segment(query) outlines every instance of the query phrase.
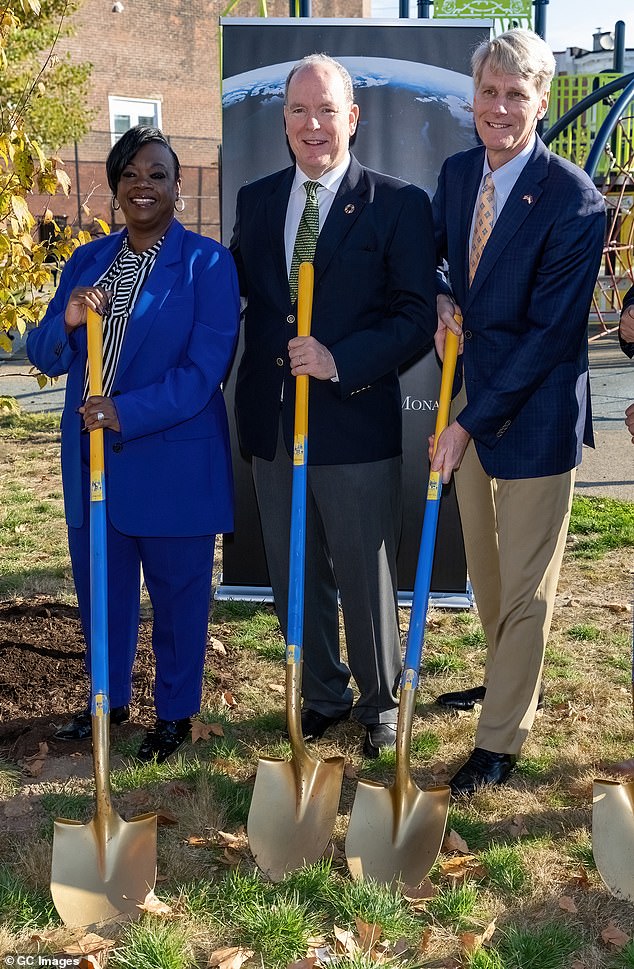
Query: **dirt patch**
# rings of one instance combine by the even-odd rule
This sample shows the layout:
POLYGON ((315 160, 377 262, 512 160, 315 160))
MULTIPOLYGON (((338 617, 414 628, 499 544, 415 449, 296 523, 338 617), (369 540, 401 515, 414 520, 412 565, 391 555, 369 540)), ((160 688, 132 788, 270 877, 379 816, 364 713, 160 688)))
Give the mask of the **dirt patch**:
MULTIPOLYGON (((0 751, 7 760, 19 762, 38 752, 40 743, 47 743, 49 758, 68 757, 70 746, 81 753, 90 754, 90 740, 72 744, 54 739, 53 732, 74 713, 86 707, 89 695, 89 681, 84 668, 84 641, 77 608, 52 601, 29 602, 0 606, 0 751)), ((130 736, 153 722, 154 659, 151 647, 151 619, 143 619, 140 624, 139 641, 133 677, 133 698, 130 722, 117 728, 117 736, 130 736)), ((214 654, 206 672, 207 689, 216 689, 231 680, 228 668, 229 658, 214 654)), ((63 771, 58 770, 58 776, 64 776, 63 771)))

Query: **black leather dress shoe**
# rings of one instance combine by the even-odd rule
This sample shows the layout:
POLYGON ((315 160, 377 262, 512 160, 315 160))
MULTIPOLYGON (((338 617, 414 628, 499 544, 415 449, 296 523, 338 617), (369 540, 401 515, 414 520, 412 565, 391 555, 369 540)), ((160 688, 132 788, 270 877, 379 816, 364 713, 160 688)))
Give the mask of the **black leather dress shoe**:
POLYGON ((396 738, 397 734, 396 725, 383 723, 366 726, 366 734, 363 746, 363 753, 365 757, 374 759, 379 756, 381 749, 394 749, 396 745, 396 738))
MULTIPOLYGON (((92 730, 92 718, 90 708, 75 715, 72 720, 58 729, 53 735, 55 739, 67 741, 79 741, 87 739, 91 736, 92 730)), ((110 715, 110 722, 114 725, 119 725, 129 720, 129 706, 124 706, 111 708, 110 715)))
MULTIPOLYGON (((307 741, 312 741, 320 739, 327 730, 341 722, 347 721, 350 718, 352 706, 347 709, 347 710, 340 714, 333 716, 328 716, 307 708, 301 711, 301 722, 303 738, 307 741)), ((284 736, 288 737, 287 732, 284 736)))
POLYGON ((458 771, 450 781, 451 792, 454 796, 471 795, 483 787, 504 784, 515 766, 517 759, 514 755, 492 752, 485 749, 476 747, 465 764, 458 771))
MULTIPOLYGON (((486 687, 483 685, 462 691, 448 692, 437 697, 436 704, 449 709, 454 709, 462 711, 468 711, 472 710, 477 702, 481 703, 486 694, 486 687)), ((544 697, 543 690, 539 692, 537 710, 542 710, 544 705, 544 697)))
POLYGON ((161 763, 180 748, 187 738, 191 729, 191 721, 189 717, 172 721, 157 718, 155 726, 148 731, 138 750, 137 758, 143 761, 149 761, 156 760, 157 763, 161 763))

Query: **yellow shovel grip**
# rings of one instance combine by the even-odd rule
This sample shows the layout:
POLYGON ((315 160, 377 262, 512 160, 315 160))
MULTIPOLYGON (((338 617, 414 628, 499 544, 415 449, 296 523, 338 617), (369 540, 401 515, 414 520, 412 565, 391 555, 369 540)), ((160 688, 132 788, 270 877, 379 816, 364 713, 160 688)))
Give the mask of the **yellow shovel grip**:
MULTIPOLYGON (((311 329, 314 277, 313 264, 306 262, 302 262, 299 267, 298 284, 298 336, 309 336, 311 329)), ((294 429, 295 449, 297 455, 298 442, 301 444, 302 455, 308 428, 308 390, 309 376, 300 374, 296 379, 295 421, 294 429)))
MULTIPOLYGON (((103 387, 102 369, 103 351, 103 340, 102 317, 89 307, 87 313, 88 372, 89 380, 89 396, 101 396, 103 387)), ((100 484, 104 471, 104 450, 103 429, 98 429, 90 433, 90 462, 91 484, 91 500, 100 500, 101 494, 100 484)))
MULTIPOLYGON (((448 425, 452 391, 460 340, 458 336, 448 329, 446 334, 439 400, 434 435, 434 454, 441 433, 448 425)), ((453 319, 462 326, 462 316, 456 312, 453 319)))

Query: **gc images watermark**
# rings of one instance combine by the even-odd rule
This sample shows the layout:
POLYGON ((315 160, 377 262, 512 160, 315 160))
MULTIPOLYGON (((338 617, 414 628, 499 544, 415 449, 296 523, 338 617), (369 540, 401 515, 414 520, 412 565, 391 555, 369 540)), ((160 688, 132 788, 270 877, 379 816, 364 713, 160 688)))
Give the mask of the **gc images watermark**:
POLYGON ((5 954, 2 960, 3 965, 9 967, 34 967, 34 969, 39 969, 39 967, 55 967, 55 969, 68 969, 68 967, 79 966, 81 958, 61 955, 25 954, 15 954, 5 954))

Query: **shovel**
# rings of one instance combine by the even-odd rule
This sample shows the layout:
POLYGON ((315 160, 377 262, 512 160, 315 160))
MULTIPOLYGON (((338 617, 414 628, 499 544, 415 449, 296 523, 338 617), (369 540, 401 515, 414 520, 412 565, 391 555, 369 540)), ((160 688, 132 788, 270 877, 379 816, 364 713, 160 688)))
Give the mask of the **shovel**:
MULTIPOLYGON (((593 809, 592 832, 593 853, 596 865, 601 877, 608 888, 615 896, 634 902, 634 780, 621 782, 605 779, 596 779, 593 785, 593 809)), ((633 712, 634 714, 634 638, 633 636, 632 681, 633 712)))
POLYGON ((592 842, 595 862, 602 879, 612 894, 630 902, 634 902, 634 780, 623 782, 600 779, 593 782, 593 794, 592 842))
MULTIPOLYGON (((259 759, 247 826, 250 849, 257 864, 273 881, 280 881, 289 871, 317 861, 323 854, 331 837, 337 814, 343 777, 344 759, 341 755, 317 761, 305 748, 301 724, 301 697, 306 521, 308 403, 308 376, 301 375, 296 378, 296 388, 289 573, 288 636, 286 651, 286 716, 291 748, 291 763, 265 755, 259 759)), ((310 335, 313 287, 313 267, 311 263, 301 263, 299 269, 298 296, 298 336, 310 335)))
MULTIPOLYGON (((89 824, 63 819, 55 820, 52 859, 51 892, 54 904, 64 923, 69 926, 85 926, 123 916, 130 918, 142 915, 140 905, 154 886, 156 877, 157 831, 156 814, 144 814, 127 823, 113 810, 110 797, 109 770, 109 744, 110 710, 108 690, 107 572, 106 519, 103 430, 99 429, 90 434, 90 540, 92 745, 95 782, 96 812, 89 824)), ((90 396, 100 395, 102 391, 102 319, 89 308, 87 318, 90 396)))
MULTIPOLYGON (((349 870, 355 879, 372 879, 385 884, 400 883, 414 887, 424 879, 434 865, 443 841, 449 804, 450 788, 444 785, 422 790, 413 782, 410 772, 410 745, 421 661, 442 487, 441 472, 430 471, 401 686, 397 728, 395 779, 390 787, 364 778, 359 781, 348 828, 345 847, 349 870)), ((459 343, 457 335, 447 331, 435 434, 434 451, 441 433, 447 425, 459 343)))

